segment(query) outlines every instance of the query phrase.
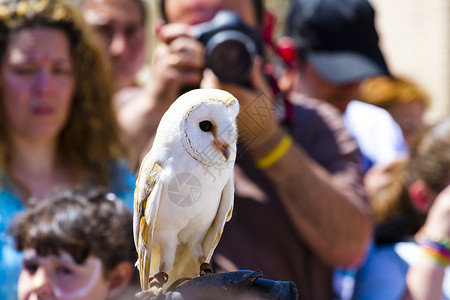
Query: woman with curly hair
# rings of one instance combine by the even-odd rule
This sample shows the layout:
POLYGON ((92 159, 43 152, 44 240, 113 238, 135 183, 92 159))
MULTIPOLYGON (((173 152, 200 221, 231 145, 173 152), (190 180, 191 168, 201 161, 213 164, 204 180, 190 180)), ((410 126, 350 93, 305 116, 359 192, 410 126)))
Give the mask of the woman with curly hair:
POLYGON ((109 77, 110 71, 92 33, 72 4, 63 0, 6 0, 0 2, 0 208, 0 294, 11 290, 12 285, 5 283, 19 273, 20 260, 5 232, 12 218, 20 211, 42 200, 54 190, 80 185, 87 186, 102 186, 118 195, 131 209, 135 177, 125 165, 126 153, 111 102, 113 94, 109 77))

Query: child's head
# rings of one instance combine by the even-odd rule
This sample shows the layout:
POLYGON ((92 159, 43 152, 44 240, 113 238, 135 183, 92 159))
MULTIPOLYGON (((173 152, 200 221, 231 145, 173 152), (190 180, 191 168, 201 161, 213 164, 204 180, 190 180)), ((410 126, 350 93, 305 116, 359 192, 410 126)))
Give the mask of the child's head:
POLYGON ((11 227, 11 232, 17 244, 17 249, 24 253, 24 264, 19 281, 19 299, 27 299, 34 294, 53 299, 108 299, 119 293, 131 280, 134 270, 133 265, 136 259, 132 230, 132 215, 122 202, 111 194, 105 194, 98 190, 88 192, 71 190, 61 192, 42 203, 28 210, 16 218, 11 227))
POLYGON ((450 184, 450 117, 447 117, 434 124, 426 126, 417 134, 415 139, 411 146, 409 158, 398 160, 386 167, 383 167, 372 174, 368 173, 365 180, 370 176, 376 181, 377 180, 382 183, 372 191, 371 203, 373 212, 376 220, 382 222, 407 214, 414 214, 416 220, 414 229, 418 229, 422 226, 428 212, 435 198, 444 188, 450 184))

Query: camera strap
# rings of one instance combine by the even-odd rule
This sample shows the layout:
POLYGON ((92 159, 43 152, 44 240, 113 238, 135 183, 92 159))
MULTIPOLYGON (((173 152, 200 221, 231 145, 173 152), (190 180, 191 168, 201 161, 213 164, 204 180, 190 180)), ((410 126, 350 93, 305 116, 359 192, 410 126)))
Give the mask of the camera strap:
POLYGON ((270 83, 272 92, 275 97, 274 101, 275 101, 276 110, 278 114, 279 121, 286 131, 291 132, 293 118, 294 116, 294 108, 293 104, 289 101, 284 93, 279 88, 276 80, 272 74, 267 74, 268 79, 270 83))

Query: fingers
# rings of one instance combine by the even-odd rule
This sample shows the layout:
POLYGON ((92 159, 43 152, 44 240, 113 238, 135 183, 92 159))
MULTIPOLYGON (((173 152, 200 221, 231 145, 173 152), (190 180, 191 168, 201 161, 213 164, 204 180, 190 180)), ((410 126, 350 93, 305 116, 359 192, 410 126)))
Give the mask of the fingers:
POLYGON ((263 74, 263 61, 261 57, 257 56, 254 60, 252 67, 252 69, 250 75, 250 80, 251 84, 254 88, 254 89, 262 92, 266 95, 271 98, 273 98, 273 94, 270 86, 267 80, 263 74))
POLYGON ((158 50, 157 56, 154 62, 158 64, 162 60, 167 62, 167 66, 183 70, 191 68, 203 69, 204 65, 204 47, 200 42, 192 38, 190 34, 190 26, 183 24, 165 24, 161 19, 155 26, 155 30, 160 42, 157 46, 158 50))
POLYGON ((182 88, 186 86, 198 86, 200 83, 204 66, 204 47, 200 42, 190 37, 189 26, 184 24, 166 24, 161 20, 154 28, 159 39, 158 43, 154 50, 152 66, 154 77, 154 83, 158 88, 159 98, 173 98, 178 96, 182 88))
POLYGON ((450 184, 444 190, 439 193, 434 201, 428 214, 424 228, 425 231, 431 234, 443 236, 450 237, 450 184))
POLYGON ((205 64, 204 53, 204 47, 200 42, 187 37, 179 37, 170 43, 168 51, 169 51, 169 59, 172 66, 181 69, 192 68, 203 69, 205 64))
POLYGON ((154 49, 152 68, 154 74, 153 79, 159 84, 164 86, 164 90, 175 90, 187 85, 197 85, 201 82, 203 68, 202 59, 187 51, 172 51, 168 45, 160 44, 154 49))
POLYGON ((168 24, 164 23, 164 21, 160 20, 155 25, 155 31, 157 36, 160 40, 160 41, 164 43, 169 44, 176 39, 180 37, 185 37, 192 38, 190 27, 189 25, 185 24, 178 23, 168 24))
POLYGON ((161 76, 171 76, 175 80, 179 82, 181 86, 190 85, 199 85, 202 78, 202 74, 204 66, 204 54, 203 47, 198 41, 185 37, 180 37, 174 40, 173 40, 166 50, 167 51, 164 55, 162 64, 166 65, 161 76))
POLYGON ((200 86, 202 88, 212 88, 223 89, 223 88, 219 80, 212 70, 207 68, 203 72, 203 77, 200 86))
POLYGON ((166 26, 166 22, 164 20, 160 19, 159 19, 155 21, 154 25, 155 35, 159 38, 160 38, 161 32, 162 29, 165 24, 166 26))

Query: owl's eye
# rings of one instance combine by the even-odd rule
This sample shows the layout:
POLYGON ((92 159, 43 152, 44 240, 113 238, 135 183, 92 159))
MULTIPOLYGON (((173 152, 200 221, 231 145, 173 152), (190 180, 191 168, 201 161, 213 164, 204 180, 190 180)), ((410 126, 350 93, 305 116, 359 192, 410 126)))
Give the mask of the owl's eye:
POLYGON ((208 132, 212 130, 213 126, 211 122, 207 120, 203 121, 202 120, 199 124, 200 129, 205 132, 208 132))

